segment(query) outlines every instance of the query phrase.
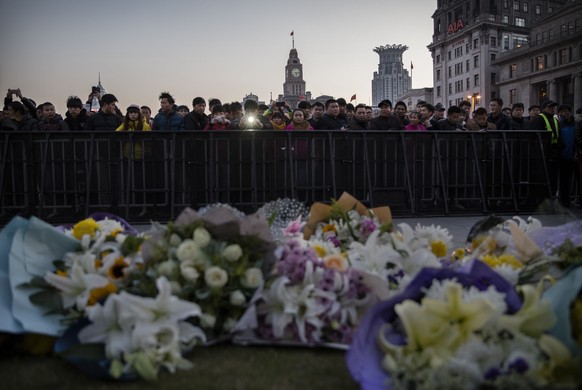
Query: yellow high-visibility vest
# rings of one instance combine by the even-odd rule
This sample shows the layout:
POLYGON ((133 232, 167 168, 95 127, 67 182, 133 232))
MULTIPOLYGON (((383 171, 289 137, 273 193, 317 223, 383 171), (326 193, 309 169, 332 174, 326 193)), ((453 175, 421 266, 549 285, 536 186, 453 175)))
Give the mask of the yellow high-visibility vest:
POLYGON ((547 117, 545 113, 540 113, 539 115, 543 118, 545 122, 546 130, 552 132, 552 139, 551 143, 553 144, 557 144, 558 143, 559 133, 559 125, 558 121, 554 115, 553 119, 555 127, 555 131, 553 130, 547 117))

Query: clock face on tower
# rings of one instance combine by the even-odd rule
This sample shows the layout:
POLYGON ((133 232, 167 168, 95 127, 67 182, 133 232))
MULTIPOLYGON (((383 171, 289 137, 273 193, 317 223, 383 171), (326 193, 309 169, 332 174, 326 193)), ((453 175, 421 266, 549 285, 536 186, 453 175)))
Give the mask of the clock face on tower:
POLYGON ((293 68, 295 69, 292 69, 291 73, 293 77, 298 78, 300 75, 300 70, 297 68, 293 68))

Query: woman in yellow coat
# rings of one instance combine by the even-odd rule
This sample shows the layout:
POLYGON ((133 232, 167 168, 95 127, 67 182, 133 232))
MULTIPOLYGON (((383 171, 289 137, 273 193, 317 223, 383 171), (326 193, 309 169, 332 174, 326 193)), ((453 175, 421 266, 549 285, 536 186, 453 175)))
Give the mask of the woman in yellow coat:
MULTIPOLYGON (((151 128, 141 113, 140 106, 135 104, 133 104, 128 107, 123 123, 115 131, 150 131, 151 128)), ((143 145, 139 142, 134 142, 134 160, 141 160, 143 157, 143 145)), ((127 142, 124 148, 124 157, 129 158, 131 154, 131 145, 127 142)))

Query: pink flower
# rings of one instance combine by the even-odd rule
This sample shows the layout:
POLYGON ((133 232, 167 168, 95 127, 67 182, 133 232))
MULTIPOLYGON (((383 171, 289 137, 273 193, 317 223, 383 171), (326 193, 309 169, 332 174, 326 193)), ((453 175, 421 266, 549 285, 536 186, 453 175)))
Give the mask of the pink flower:
POLYGON ((301 217, 300 215, 297 219, 289 223, 287 227, 283 229, 283 236, 286 237, 295 237, 300 236, 305 223, 301 221, 301 217))

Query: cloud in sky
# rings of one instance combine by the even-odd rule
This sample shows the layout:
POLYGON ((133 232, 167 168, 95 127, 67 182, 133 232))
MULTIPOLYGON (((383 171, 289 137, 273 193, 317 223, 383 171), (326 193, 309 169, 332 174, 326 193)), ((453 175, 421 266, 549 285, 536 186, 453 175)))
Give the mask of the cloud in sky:
POLYGON ((432 86, 432 61, 427 46, 432 40, 432 17, 437 1, 410 2, 326 0, 285 2, 206 0, 169 0, 165 1, 135 0, 53 0, 49 1, 21 0, 3 4, 0 16, 0 91, 3 95, 8 88, 21 88, 24 95, 40 102, 50 101, 64 114, 67 95, 78 95, 85 99, 97 81, 98 71, 106 91, 116 94, 121 110, 134 103, 158 108, 157 97, 161 91, 171 91, 178 103, 190 106, 193 96, 218 97, 224 102, 239 100, 251 92, 266 101, 282 93, 285 67, 291 45, 290 31, 295 31, 295 45, 304 68, 305 88, 315 96, 323 94, 348 98, 355 93, 362 103, 371 103, 371 81, 378 65, 378 56, 372 48, 389 44, 403 44, 410 48, 403 55, 404 66, 410 70, 410 61, 414 63, 412 88, 432 86))

